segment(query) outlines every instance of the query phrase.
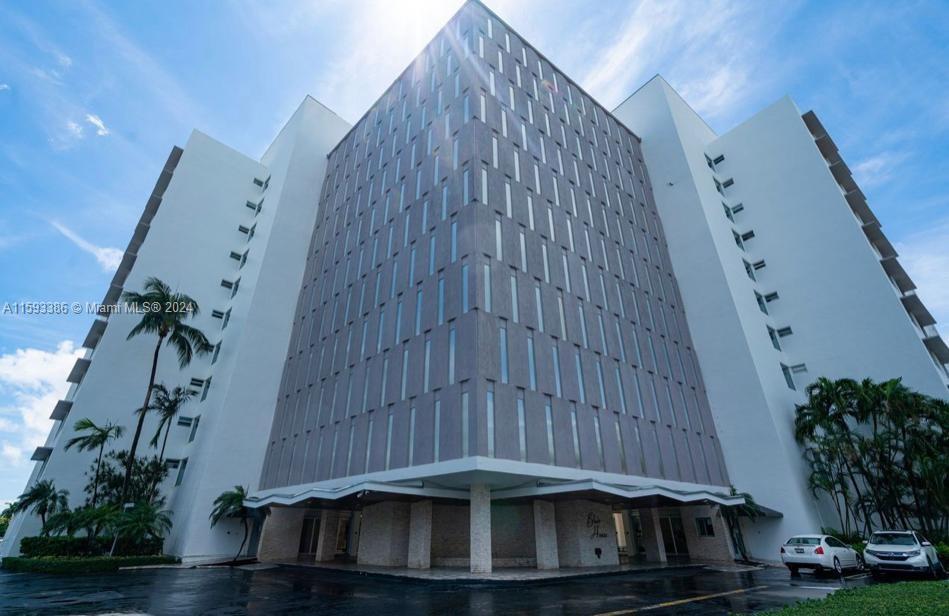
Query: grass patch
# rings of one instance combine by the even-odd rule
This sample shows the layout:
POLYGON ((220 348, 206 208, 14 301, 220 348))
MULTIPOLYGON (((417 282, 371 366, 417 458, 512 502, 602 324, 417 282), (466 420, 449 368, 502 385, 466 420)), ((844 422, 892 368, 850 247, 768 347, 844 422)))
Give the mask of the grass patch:
POLYGON ((851 615, 864 614, 895 616, 907 616, 940 615, 949 614, 949 584, 941 581, 888 583, 856 588, 842 589, 823 599, 817 600, 806 600, 795 605, 761 613, 771 616, 851 615))
POLYGON ((178 563, 177 557, 167 556, 123 556, 115 557, 101 556, 99 557, 5 557, 0 562, 0 569, 16 572, 30 572, 64 574, 74 574, 108 572, 115 571, 122 567, 168 564, 178 563))

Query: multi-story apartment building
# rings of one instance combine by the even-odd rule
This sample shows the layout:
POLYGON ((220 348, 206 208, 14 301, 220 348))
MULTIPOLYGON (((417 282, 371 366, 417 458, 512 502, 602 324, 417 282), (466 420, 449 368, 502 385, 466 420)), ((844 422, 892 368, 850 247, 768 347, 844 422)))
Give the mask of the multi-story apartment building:
MULTIPOLYGON (((241 538, 236 521, 210 529, 207 519, 214 497, 236 484, 250 488, 249 507, 260 513, 248 552, 273 561, 353 559, 368 566, 463 566, 482 573, 496 566, 591 566, 679 555, 725 560, 735 553, 720 507, 743 502, 731 489, 750 493, 772 515, 741 527, 753 556, 772 560, 783 535, 833 524, 809 494, 790 422, 803 385, 817 376, 899 377, 923 392, 944 397, 946 347, 819 122, 786 99, 720 138, 658 77, 611 114, 479 2, 467 2, 353 127, 308 98, 258 162, 197 133, 169 159, 104 304, 153 275, 194 296, 203 309, 194 321, 215 343, 215 352, 182 371, 169 355, 159 367, 159 381, 190 384, 202 393, 177 422, 167 454, 174 469, 163 488, 175 521, 165 549, 190 561, 234 554, 241 538)), ((62 448, 76 418, 129 423, 146 383, 151 342, 125 339, 137 316, 111 313, 95 321, 50 435, 30 481, 53 478, 79 505, 90 455, 62 448)), ((21 537, 39 532, 38 519, 18 515, 1 550, 14 553, 21 537)))
POLYGON ((803 389, 819 377, 885 380, 901 376, 905 384, 927 395, 946 398, 948 349, 934 327, 934 319, 914 292, 915 288, 829 136, 813 112, 802 114, 789 98, 782 99, 723 135, 716 135, 662 77, 654 77, 614 111, 641 138, 671 256, 732 482, 785 516, 782 520, 746 526, 744 536, 754 552, 762 555, 799 528, 840 527, 830 507, 816 506, 807 485, 807 470, 793 435, 794 406, 804 401, 803 389))

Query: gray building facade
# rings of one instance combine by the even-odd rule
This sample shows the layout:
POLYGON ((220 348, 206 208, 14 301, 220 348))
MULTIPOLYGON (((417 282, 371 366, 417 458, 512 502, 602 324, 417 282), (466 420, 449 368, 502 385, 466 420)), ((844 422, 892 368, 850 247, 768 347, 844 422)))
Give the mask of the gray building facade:
MULTIPOLYGON (((258 495, 261 504, 341 508, 346 486, 374 482, 361 492, 406 494, 425 500, 427 486, 437 486, 455 506, 483 488, 497 509, 506 500, 499 489, 520 490, 547 480, 589 496, 604 491, 662 489, 672 504, 727 493, 728 480, 638 138, 484 6, 469 1, 330 153, 258 495)), ((471 566, 474 571, 475 512, 470 517, 471 566)), ((523 524, 546 515, 512 516, 523 524)), ((362 509, 363 543, 369 529, 362 509)))

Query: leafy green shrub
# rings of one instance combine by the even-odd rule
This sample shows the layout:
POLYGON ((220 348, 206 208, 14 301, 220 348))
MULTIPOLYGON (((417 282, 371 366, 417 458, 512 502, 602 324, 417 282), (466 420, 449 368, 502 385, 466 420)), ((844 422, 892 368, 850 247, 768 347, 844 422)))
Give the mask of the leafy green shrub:
POLYGON ((817 600, 808 600, 783 608, 762 613, 771 616, 826 616, 864 614, 885 614, 889 616, 912 616, 945 614, 949 613, 949 595, 945 582, 935 581, 931 582, 913 581, 842 589, 823 599, 817 600))
POLYGON ((939 559, 944 566, 949 567, 949 543, 939 543, 935 545, 939 559))
MULTIPOLYGON (((108 554, 112 546, 113 537, 97 537, 93 538, 83 537, 53 536, 23 537, 20 546, 20 550, 23 556, 28 558, 43 557, 88 557, 108 554)), ((154 539, 135 542, 120 539, 116 547, 115 554, 123 556, 150 556, 160 554, 162 550, 162 541, 154 539)))
POLYGON ((169 556, 130 556, 114 557, 103 556, 99 557, 43 557, 37 558, 15 557, 7 557, 0 561, 0 568, 10 571, 19 572, 32 572, 66 574, 93 573, 115 571, 123 567, 169 564, 177 563, 179 559, 169 556))

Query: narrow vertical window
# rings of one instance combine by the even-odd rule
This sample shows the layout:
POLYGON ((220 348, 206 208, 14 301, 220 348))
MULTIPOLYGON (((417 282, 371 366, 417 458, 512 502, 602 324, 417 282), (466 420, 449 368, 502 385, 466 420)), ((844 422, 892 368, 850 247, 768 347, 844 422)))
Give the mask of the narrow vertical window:
POLYGON ((607 401, 606 396, 604 379, 601 362, 598 357, 595 364, 596 368, 598 389, 600 406, 604 409, 607 405, 607 401))
POLYGON ((579 439, 576 404, 571 402, 570 414, 572 437, 572 441, 574 453, 575 465, 579 469, 581 465, 580 454, 579 439))
POLYGON ((423 391, 427 393, 429 390, 430 382, 431 360, 431 335, 426 333, 424 341, 423 377, 423 391))
POLYGON ((374 418, 370 416, 368 421, 367 434, 364 463, 364 472, 369 472, 370 453, 373 451, 372 442, 373 430, 374 422, 374 418))
POLYGON ((461 404, 461 414, 462 454, 463 457, 467 457, 469 453, 469 393, 467 389, 467 383, 462 383, 461 404))
POLYGON ((512 314, 512 319, 514 323, 519 323, 519 309, 518 290, 516 273, 513 270, 510 276, 511 306, 512 314))
POLYGON ((484 301, 484 308, 487 313, 492 311, 491 270, 491 264, 485 263, 483 267, 484 301))
POLYGON ((453 322, 450 324, 449 337, 449 349, 448 372, 448 381, 449 385, 454 384, 455 380, 456 350, 456 329, 453 322))
POLYGON ((524 390, 519 389, 517 394, 516 407, 518 427, 518 433, 519 453, 520 461, 527 462, 526 429, 524 390))
POLYGON ((499 343, 500 365, 500 377, 502 383, 508 383, 509 377, 508 352, 507 327, 502 319, 499 329, 499 343))
POLYGON ((623 384, 621 367, 618 362, 615 367, 615 375, 616 379, 621 411, 623 415, 627 414, 627 407, 625 389, 623 384))
POLYGON ((549 464, 553 465, 555 462, 555 455, 553 429, 552 406, 552 401, 550 396, 545 396, 545 413, 546 435, 546 439, 548 458, 549 464))
POLYGON ((452 220, 450 227, 450 259, 452 263, 456 262, 457 258, 457 231, 458 229, 457 220, 452 220))
POLYGON ((467 313, 470 309, 469 288, 469 267, 467 263, 463 263, 461 270, 462 294, 462 307, 463 313, 467 313))
POLYGON ((534 295, 536 311, 536 317, 538 330, 542 333, 545 331, 544 315, 541 289, 539 283, 535 283, 534 290, 534 295))
POLYGON ((532 333, 528 333, 527 344, 529 379, 529 386, 532 391, 536 391, 537 387, 537 380, 535 356, 534 339, 532 333))
POLYGON ((414 454, 416 413, 416 408, 413 404, 410 409, 409 418, 409 431, 408 454, 408 466, 412 466, 414 462, 414 454))
POLYGON ((578 346, 575 350, 575 364, 579 393, 579 402, 586 404, 586 396, 582 365, 581 354, 578 346))
POLYGON ((441 432, 440 428, 441 418, 441 405, 440 394, 436 391, 434 398, 434 415, 433 438, 433 448, 434 446, 433 458, 434 462, 440 461, 440 436, 441 432))
POLYGON ((495 243, 496 257, 498 261, 503 260, 502 235, 502 225, 500 217, 497 217, 495 221, 495 243))
POLYGON ((511 219, 512 216, 512 200, 511 185, 509 181, 505 181, 505 206, 506 216, 511 219))
POLYGON ((391 461, 391 450, 393 426, 394 417, 391 409, 388 413, 385 455, 385 470, 389 470, 391 461))
POLYGON ((403 349, 402 358, 400 389, 400 399, 405 401, 406 397, 408 364, 409 355, 408 357, 408 347, 403 349))
POLYGON ((486 167, 482 167, 481 172, 481 199, 484 204, 488 204, 488 172, 486 167))
POLYGON ((466 205, 470 202, 470 194, 469 190, 470 178, 469 170, 466 168, 463 173, 463 204, 466 205))
POLYGON ((495 421, 494 397, 495 395, 493 382, 489 381, 487 386, 486 399, 486 420, 487 434, 488 456, 494 457, 495 453, 495 421))
POLYGON ((434 233, 430 236, 429 245, 429 269, 428 274, 433 276, 435 272, 436 250, 436 236, 434 233))
POLYGON ((554 371, 555 389, 556 396, 561 398, 563 397, 559 351, 556 340, 552 346, 552 359, 554 371))
POLYGON ((588 338, 585 318, 585 314, 582 302, 578 302, 578 314, 581 333, 581 338, 582 344, 584 348, 588 348, 588 338))
POLYGON ((380 408, 384 406, 386 397, 387 382, 388 370, 389 365, 388 358, 384 355, 383 359, 382 374, 382 378, 380 390, 380 400, 379 404, 380 408))
POLYGON ((444 323, 445 317, 445 280, 443 275, 438 277, 437 288, 437 323, 440 325, 444 323))
POLYGON ((621 470, 623 474, 628 474, 628 467, 625 446, 621 428, 619 421, 615 421, 614 424, 616 438, 620 456, 621 470))
POLYGON ((527 272, 527 263, 526 240, 525 234, 522 229, 519 233, 520 262, 520 267, 523 272, 527 272))
POLYGON ((599 415, 599 413, 593 413, 595 439, 599 463, 601 470, 605 470, 605 462, 602 439, 601 426, 599 415))
POLYGON ((423 291, 420 287, 416 294, 416 308, 415 313, 414 334, 419 335, 421 331, 421 327, 423 308, 424 300, 423 291))

